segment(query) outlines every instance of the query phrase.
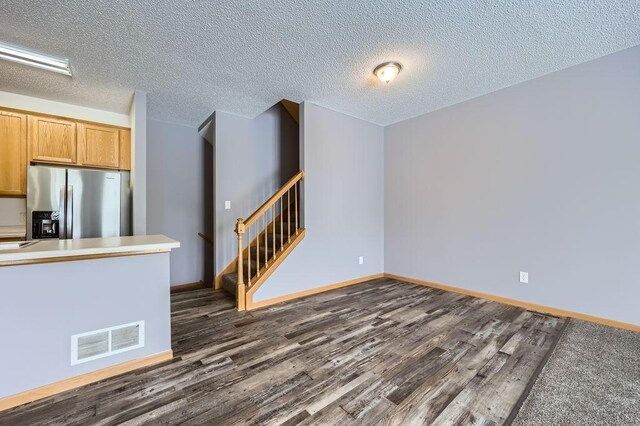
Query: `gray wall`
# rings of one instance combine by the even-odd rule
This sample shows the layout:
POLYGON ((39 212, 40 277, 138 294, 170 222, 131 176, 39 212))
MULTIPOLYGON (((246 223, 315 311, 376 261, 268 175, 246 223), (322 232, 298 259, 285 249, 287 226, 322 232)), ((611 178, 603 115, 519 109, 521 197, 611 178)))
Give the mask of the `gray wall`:
POLYGON ((640 324, 638 267, 640 256, 640 46, 422 116, 385 128, 385 268, 387 272, 636 324, 640 324), (519 284, 519 271, 529 271, 529 284, 519 284))
POLYGON ((246 218, 252 213, 278 189, 299 170, 299 127, 286 111, 278 104, 254 119, 250 119, 223 112, 216 112, 215 118, 215 224, 216 258, 216 273, 221 272, 237 255, 237 237, 234 231, 237 218, 246 218), (223 204, 226 200, 231 201, 231 209, 226 211, 223 204))
POLYGON ((202 280, 210 284, 212 279, 212 248, 197 233, 212 236, 212 202, 213 192, 212 183, 213 151, 212 146, 201 137, 195 128, 148 119, 147 126, 147 233, 152 234, 163 234, 180 241, 181 247, 173 251, 171 257, 171 284, 176 285, 194 282, 202 280))
POLYGON ((302 161, 305 174, 305 215, 306 237, 256 293, 254 302, 383 272, 384 180, 383 175, 384 163, 383 159, 384 135, 382 127, 336 112, 305 102, 302 106, 302 161), (358 265, 358 258, 364 255, 364 265, 358 265))
POLYGON ((169 287, 169 254, 158 254, 8 267, 0 268, 0 340, 2 344, 0 355, 0 398, 117 364, 170 350, 171 342, 169 287), (145 320, 145 347, 72 366, 70 364, 70 339, 72 335, 124 324, 145 320))
POLYGON ((134 235, 147 235, 147 208, 146 204, 147 200, 147 132, 147 95, 145 91, 135 90, 130 110, 130 119, 132 151, 131 186, 132 190, 132 229, 134 235))

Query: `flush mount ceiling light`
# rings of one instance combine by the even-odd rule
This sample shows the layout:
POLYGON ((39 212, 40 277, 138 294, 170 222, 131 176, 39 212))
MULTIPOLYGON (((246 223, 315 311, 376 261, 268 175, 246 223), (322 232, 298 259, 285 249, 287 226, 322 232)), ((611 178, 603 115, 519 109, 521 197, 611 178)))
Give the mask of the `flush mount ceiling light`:
POLYGON ((383 82, 388 83, 396 78, 401 71, 402 67, 398 62, 386 62, 377 66, 373 71, 376 76, 383 82))
POLYGON ((0 58, 5 60, 38 68, 66 75, 72 76, 68 59, 61 59, 48 56, 15 47, 0 42, 0 58))

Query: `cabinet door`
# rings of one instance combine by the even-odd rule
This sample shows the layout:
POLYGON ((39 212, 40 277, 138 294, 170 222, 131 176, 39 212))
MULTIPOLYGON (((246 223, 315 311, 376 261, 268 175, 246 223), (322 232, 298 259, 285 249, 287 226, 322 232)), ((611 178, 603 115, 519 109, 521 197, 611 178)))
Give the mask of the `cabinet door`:
POLYGON ((82 165, 107 168, 119 168, 120 162, 120 144, 119 129, 115 128, 90 124, 78 123, 78 144, 82 152, 81 158, 78 163, 82 165))
POLYGON ((27 154, 27 115, 5 111, 0 111, 0 195, 13 195, 15 196, 26 195, 26 176, 27 154))
POLYGON ((76 122, 55 118, 44 117, 29 115, 29 136, 30 160, 39 162, 56 163, 75 164, 77 159, 76 126, 76 122))
POLYGON ((120 164, 119 168, 122 170, 131 170, 131 131, 127 129, 119 129, 120 139, 120 164))

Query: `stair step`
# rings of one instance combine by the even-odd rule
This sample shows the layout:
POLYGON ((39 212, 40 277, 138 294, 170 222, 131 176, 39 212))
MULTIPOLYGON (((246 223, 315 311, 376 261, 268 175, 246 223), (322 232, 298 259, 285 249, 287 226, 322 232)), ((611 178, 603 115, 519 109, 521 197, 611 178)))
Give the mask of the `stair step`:
MULTIPOLYGON (((282 225, 278 222, 276 225, 275 234, 277 238, 282 234, 286 239, 289 223, 289 222, 283 222, 282 225), (280 231, 282 227, 282 232, 280 231)), ((272 238, 274 234, 271 224, 268 228, 267 234, 269 238, 272 238)), ((292 235, 295 231, 296 227, 295 226, 295 222, 291 222, 290 225, 290 231, 292 235)), ((260 236, 264 235, 264 231, 261 231, 260 236)), ((252 232, 252 238, 255 238, 253 234, 253 229, 252 232)))
POLYGON ((236 295, 237 291, 237 273, 233 273, 227 274, 222 277, 222 288, 226 291, 234 295, 236 295))
MULTIPOLYGON (((270 224, 268 228, 266 250, 268 263, 272 261, 274 245, 274 237, 275 239, 275 248, 277 253, 282 247, 282 243, 286 244, 289 240, 288 232, 290 232, 292 238, 295 233, 295 212, 293 206, 290 208, 291 220, 288 220, 288 214, 286 210, 282 214, 282 223, 279 219, 275 224, 275 236, 270 224)), ((251 276, 252 280, 256 278, 258 264, 255 257, 259 254, 259 264, 260 268, 264 267, 265 249, 264 241, 263 240, 257 248, 254 242, 250 249, 251 263, 251 276)), ((236 295, 237 291, 237 272, 226 274, 222 277, 221 285, 223 289, 229 293, 236 295)), ((243 259, 243 268, 244 281, 248 282, 249 263, 249 259, 243 259)))
MULTIPOLYGON (((261 264, 264 260, 265 254, 265 245, 262 241, 259 246, 260 247, 256 247, 255 243, 252 245, 250 250, 252 262, 253 264, 256 254, 259 250, 260 256, 260 260, 261 264)), ((267 240, 268 241, 266 245, 267 257, 271 258, 273 254, 273 237, 274 236, 270 235, 267 240)), ((281 238, 280 234, 276 234, 276 238, 275 245, 276 252, 280 250, 282 246, 281 242, 281 238)), ((285 244, 290 240, 286 233, 282 235, 283 241, 285 244)), ((293 229, 291 233, 291 239, 294 235, 293 229)))
MULTIPOLYGON (((236 292, 237 282, 237 274, 238 273, 234 272, 229 274, 224 275, 222 279, 222 285, 224 289, 233 294, 237 293, 236 292)), ((254 255, 251 260, 251 278, 254 279, 257 273, 258 264, 255 258, 255 250, 253 250, 254 255)), ((249 263, 249 259, 244 259, 243 262, 244 267, 243 274, 245 282, 248 280, 249 263)), ((264 268, 264 250, 262 247, 260 260, 259 264, 260 268, 264 268)), ((270 257, 266 260, 270 263, 273 259, 270 257)), ((269 256, 271 256, 272 250, 268 250, 269 256)))
POLYGON ((276 233, 280 233, 280 229, 282 225, 283 232, 285 234, 286 234, 289 224, 292 233, 295 229, 295 220, 293 220, 289 222, 283 221, 281 226, 280 221, 276 222, 276 233))
POLYGON ((267 240, 269 244, 271 244, 275 237, 276 244, 277 248, 281 240, 281 237, 286 243, 287 239, 286 228, 285 231, 282 235, 278 229, 275 235, 272 231, 267 234, 267 240))
MULTIPOLYGON (((228 292, 235 295, 237 292, 237 272, 231 272, 233 273, 225 274, 222 278, 222 288, 228 292)), ((251 279, 253 280, 256 278, 257 268, 255 261, 252 260, 251 265, 251 272, 252 270, 251 279)), ((245 283, 248 281, 247 271, 248 269, 248 260, 244 260, 244 275, 243 275, 245 283)), ((261 259, 260 265, 261 269, 264 265, 264 261, 265 260, 261 259)), ((273 261, 269 258, 269 262, 273 261)))
MULTIPOLYGON (((259 252, 260 258, 264 260, 264 254, 265 250, 264 245, 260 245, 260 247, 256 247, 254 244, 250 249, 251 258, 253 264, 253 261, 256 257, 256 253, 259 252)), ((272 245, 267 245, 267 257, 271 256, 273 252, 273 248, 272 245)), ((278 247, 276 247, 277 251, 278 247)))
MULTIPOLYGON (((251 275, 252 277, 256 274, 257 270, 257 266, 255 260, 256 259, 252 259, 251 266, 251 275)), ((246 278, 248 274, 248 264, 249 262, 246 258, 243 262, 244 267, 243 272, 244 270, 244 276, 246 280, 246 278)), ((261 262, 261 266, 263 266, 262 263, 264 262, 261 262)))
POLYGON ((293 202, 289 207, 286 205, 284 205, 284 207, 282 211, 281 216, 285 219, 289 217, 289 215, 294 218, 295 218, 295 206, 293 202))
MULTIPOLYGON (((257 271, 257 266, 258 266, 255 258, 251 258, 251 276, 252 278, 256 275, 257 271)), ((248 268, 249 260, 245 259, 243 262, 244 267, 243 272, 244 270, 244 276, 246 282, 248 275, 248 268)), ((264 257, 261 257, 260 260, 259 265, 261 269, 264 267, 264 257)), ((272 258, 267 259, 269 263, 272 261, 272 258)))

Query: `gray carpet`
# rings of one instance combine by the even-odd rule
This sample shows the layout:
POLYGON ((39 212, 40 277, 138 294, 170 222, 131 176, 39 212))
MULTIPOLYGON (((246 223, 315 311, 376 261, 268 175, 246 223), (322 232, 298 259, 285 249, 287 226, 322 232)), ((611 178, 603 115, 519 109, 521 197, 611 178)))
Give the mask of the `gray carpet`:
POLYGON ((640 333, 628 331, 576 320, 571 320, 565 332, 531 390, 514 420, 512 425, 640 425, 640 333))

